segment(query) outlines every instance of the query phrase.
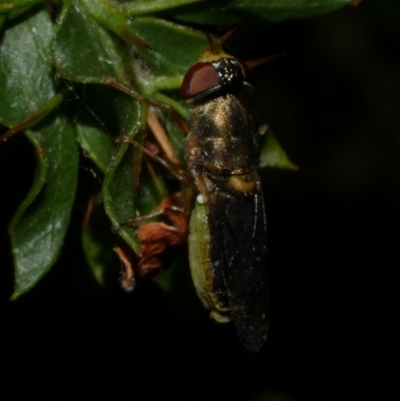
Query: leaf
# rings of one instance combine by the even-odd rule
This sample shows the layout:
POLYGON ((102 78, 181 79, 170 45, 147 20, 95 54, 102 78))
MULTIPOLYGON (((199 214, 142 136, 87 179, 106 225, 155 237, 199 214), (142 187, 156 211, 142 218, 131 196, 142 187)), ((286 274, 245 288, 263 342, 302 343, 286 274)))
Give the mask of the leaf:
MULTIPOLYGON (((76 187, 78 158, 77 145, 73 128, 63 117, 57 117, 53 115, 46 118, 26 133, 35 148, 37 159, 37 169, 34 181, 27 196, 14 215, 9 228, 14 259, 15 281, 14 299, 26 292, 36 284, 50 268, 57 258, 64 239, 68 224, 76 187)), ((54 90, 52 60, 50 49, 53 28, 48 12, 40 11, 30 15, 23 21, 11 25, 5 32, 0 51, 1 58, 0 77, 2 84, 2 95, 0 99, 0 120, 3 124, 15 126, 22 121, 35 120, 50 112, 63 98, 64 94, 56 95, 54 90)))
POLYGON ((114 35, 102 27, 95 21, 80 7, 78 2, 69 0, 65 0, 63 9, 59 19, 57 28, 52 45, 56 66, 58 73, 64 77, 75 81, 89 83, 104 83, 109 76, 121 81, 125 80, 124 66, 122 52, 127 49, 125 44, 121 49, 122 44, 120 40, 114 35))
POLYGON ((0 30, 6 20, 7 19, 7 15, 2 14, 1 16, 0 14, 0 30))
POLYGON ((205 1, 168 11, 168 15, 172 16, 176 19, 183 21, 200 24, 217 25, 233 25, 252 21, 281 21, 289 19, 295 19, 306 18, 336 10, 344 6, 353 4, 354 0, 249 0, 215 0, 211 1, 205 1))
POLYGON ((105 173, 109 164, 113 152, 115 147, 115 144, 111 136, 99 127, 87 126, 86 127, 81 124, 76 125, 78 135, 78 139, 83 150, 85 151, 87 156, 93 161, 102 172, 105 173))
POLYGON ((37 4, 42 2, 42 0, 2 0, 0 3, 0 13, 4 13, 14 11, 18 11, 27 9, 37 4))
POLYGON ((184 75, 193 63, 198 60, 201 55, 209 46, 205 35, 198 31, 160 19, 147 17, 135 19, 130 26, 141 38, 154 47, 153 51, 137 48, 136 51, 151 70, 152 74, 156 77, 153 82, 160 81, 160 79, 170 78, 175 78, 175 85, 166 86, 162 89, 174 89, 179 88, 184 75))
POLYGON ((138 122, 132 121, 131 116, 133 112, 136 116, 136 100, 108 86, 102 85, 86 85, 84 93, 84 97, 77 113, 76 124, 78 135, 78 140, 88 156, 99 168, 104 173, 106 173, 116 146, 114 137, 118 135, 130 135, 131 130, 138 122))
MULTIPOLYGON (((104 180, 103 189, 103 195, 105 210, 113 225, 118 227, 121 223, 126 221, 135 217, 136 206, 134 196, 133 146, 126 143, 120 143, 113 155, 104 180)), ((139 103, 135 101, 129 109, 129 113, 124 116, 122 112, 119 116, 125 118, 126 123, 124 135, 132 137, 138 133, 141 125, 141 112, 139 103)), ((132 227, 126 227, 119 230, 118 233, 137 253, 140 249, 136 229, 132 227)), ((134 100, 125 95, 126 99, 132 101, 134 100)))
MULTIPOLYGON (((133 146, 126 143, 115 144, 113 136, 122 135, 132 137, 137 134, 142 125, 140 103, 131 97, 108 86, 90 86, 85 87, 85 107, 81 108, 77 118, 77 127, 80 142, 87 154, 105 174, 103 186, 103 199, 106 212, 114 226, 118 226, 122 222, 135 217, 136 205, 134 198, 134 181, 133 146)), ((128 227, 118 231, 131 247, 139 247, 135 229, 128 227)))
POLYGON ((161 1, 157 0, 142 0, 139 2, 133 0, 120 4, 120 12, 125 13, 129 16, 135 16, 137 15, 154 13, 187 5, 192 5, 200 2, 204 0, 165 0, 161 1))
MULTIPOLYGON (((132 167, 133 153, 132 146, 124 143, 119 146, 117 151, 113 156, 111 165, 105 179, 103 187, 104 204, 106 212, 114 226, 117 227, 124 222, 135 217, 135 203, 133 193, 134 184, 132 167)), ((132 227, 126 227, 119 230, 118 232, 124 239, 136 252, 140 252, 140 247, 136 229, 132 227)))
POLYGON ((80 3, 82 6, 91 17, 104 27, 109 29, 126 41, 144 49, 151 49, 152 45, 142 39, 132 27, 130 23, 141 15, 150 14, 187 4, 198 2, 200 0, 181 0, 151 1, 131 1, 118 4, 112 3, 107 0, 99 0, 95 1, 89 0, 81 0, 80 3))
POLYGON ((21 121, 16 124, 13 124, 10 129, 0 136, 0 142, 6 141, 10 137, 11 137, 17 133, 26 129, 37 123, 50 113, 66 99, 68 94, 67 90, 63 90, 57 94, 35 112, 21 121))
POLYGON ((213 0, 215 1, 203 1, 193 4, 166 11, 165 15, 176 20, 194 24, 213 25, 223 26, 224 25, 233 25, 243 23, 246 21, 246 14, 242 13, 242 15, 235 10, 230 8, 230 1, 213 0))
POLYGON ((237 12, 243 12, 250 16, 271 21, 280 21, 290 19, 296 19, 305 18, 333 11, 350 4, 354 1, 352 0, 268 0, 232 0, 228 8, 231 8, 237 12))
POLYGON ((298 170, 298 167, 291 162, 285 152, 280 145, 273 134, 268 130, 265 140, 263 142, 261 149, 261 157, 260 168, 267 167, 294 170, 298 170))
MULTIPOLYGON (((143 172, 141 173, 140 182, 139 192, 137 200, 137 208, 140 212, 140 215, 144 216, 149 214, 155 211, 162 198, 168 196, 169 192, 164 179, 163 176, 165 176, 165 170, 158 174, 157 175, 157 185, 149 175, 146 169, 143 169, 143 172)), ((156 171, 165 169, 161 166, 157 167, 155 162, 150 161, 152 164, 156 171)))
MULTIPOLYGON (((134 197, 133 149, 132 145, 124 144, 117 145, 113 137, 118 135, 135 136, 141 126, 140 104, 133 98, 111 87, 96 85, 90 85, 85 88, 85 107, 82 107, 77 116, 77 125, 78 137, 82 147, 99 168, 106 174, 103 187, 104 203, 107 214, 115 227, 125 220, 134 217, 138 202, 134 197), (100 121, 97 116, 102 116, 100 121)), ((87 259, 98 281, 103 276, 105 267, 99 256, 101 251, 101 239, 90 226, 83 230, 83 241, 87 259)), ((138 246, 138 242, 135 229, 127 227, 119 232, 132 247, 138 246)))
POLYGON ((116 256, 113 251, 113 246, 114 238, 111 232, 109 220, 105 214, 102 205, 100 205, 100 199, 92 199, 90 201, 90 215, 82 230, 82 244, 86 259, 87 262, 97 282, 102 286, 105 284, 105 276, 106 272, 111 270, 116 261, 116 256))
MULTIPOLYGON (((124 74, 124 64, 123 55, 129 54, 129 42, 136 44, 133 48, 147 67, 143 70, 139 67, 141 63, 137 62, 133 72, 151 88, 147 90, 147 96, 151 95, 155 90, 179 88, 184 75, 189 68, 209 46, 204 34, 189 28, 156 18, 149 17, 130 19, 126 15, 117 17, 118 7, 110 14, 94 13, 92 9, 88 7, 83 8, 73 5, 63 10, 60 26, 54 44, 55 58, 59 61, 57 65, 58 72, 62 75, 71 79, 82 82, 105 82, 107 77, 115 77, 117 81, 130 83, 130 76, 124 74), (124 47, 114 36, 88 16, 96 18, 103 25, 111 29, 127 42, 124 47), (71 30, 76 32, 77 39, 74 33, 71 41, 71 30), (117 71, 112 71, 111 63, 117 71), (149 46, 155 47, 152 51, 149 46), (148 68, 152 69, 149 75, 148 68)), ((85 2, 84 4, 93 5, 99 3, 85 2)))
POLYGON ((9 126, 14 125, 35 112, 55 95, 53 81, 52 56, 50 50, 50 43, 53 33, 53 27, 48 14, 44 11, 40 11, 20 23, 13 25, 6 30, 0 49, 0 80, 1 84, 0 109, 0 123, 9 126))
POLYGON ((27 131, 28 137, 36 148, 38 167, 33 185, 28 195, 15 214, 10 225, 10 231, 15 267, 15 289, 11 298, 15 299, 33 287, 48 271, 56 260, 61 249, 68 225, 76 188, 77 179, 78 151, 74 131, 70 123, 62 117, 58 117, 37 129, 27 131))

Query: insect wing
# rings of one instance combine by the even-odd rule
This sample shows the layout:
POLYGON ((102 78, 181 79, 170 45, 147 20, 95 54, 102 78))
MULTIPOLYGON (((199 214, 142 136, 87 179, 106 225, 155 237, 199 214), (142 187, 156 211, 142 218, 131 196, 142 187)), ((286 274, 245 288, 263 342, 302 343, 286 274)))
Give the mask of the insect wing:
POLYGON ((263 199, 260 182, 257 181, 257 191, 251 195, 227 194, 223 192, 217 192, 209 197, 209 215, 211 238, 211 256, 213 260, 220 259, 222 272, 225 282, 232 318, 241 341, 250 352, 257 352, 262 346, 266 340, 268 328, 268 302, 266 268, 266 220, 263 199))

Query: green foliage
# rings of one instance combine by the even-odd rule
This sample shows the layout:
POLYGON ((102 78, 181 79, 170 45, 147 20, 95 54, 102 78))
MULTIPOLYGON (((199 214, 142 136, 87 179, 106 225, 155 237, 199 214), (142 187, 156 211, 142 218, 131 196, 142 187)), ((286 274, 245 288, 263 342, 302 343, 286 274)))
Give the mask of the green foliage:
MULTIPOLYGON (((227 1, 159 0, 118 2, 109 0, 61 0, 46 3, 47 9, 40 0, 9 0, 0 2, 0 27, 2 32, 0 75, 1 90, 0 103, 0 124, 11 129, 6 136, 10 137, 14 132, 23 131, 33 146, 37 162, 35 175, 29 192, 17 210, 9 226, 14 262, 15 289, 12 297, 16 298, 30 290, 48 272, 59 256, 68 227, 76 191, 79 166, 78 143, 103 175, 102 199, 107 216, 114 226, 136 215, 137 210, 153 208, 165 194, 165 172, 158 173, 164 193, 157 192, 150 178, 141 178, 139 197, 134 193, 135 179, 139 174, 141 154, 126 143, 115 144, 114 135, 124 135, 144 141, 147 106, 107 85, 111 77, 144 97, 171 105, 185 118, 189 107, 178 99, 177 93, 184 74, 208 46, 205 34, 192 29, 186 24, 220 25, 302 18, 331 11, 350 4, 351 0, 283 0, 265 1, 235 0, 227 1), (71 102, 77 97, 81 100, 76 108, 71 102), (167 20, 181 21, 182 25, 167 20), (55 16, 54 22, 49 11, 55 16)), ((112 242, 96 234, 92 218, 82 231, 83 245, 87 259, 98 281, 102 281, 112 242)), ((267 135, 262 157, 264 166, 293 169, 293 165, 272 135, 267 135)), ((136 231, 132 228, 123 228, 119 233, 134 251, 140 250, 136 231)), ((171 141, 174 145, 182 144, 182 134, 166 115, 171 141)), ((176 153, 182 156, 182 146, 176 153)))

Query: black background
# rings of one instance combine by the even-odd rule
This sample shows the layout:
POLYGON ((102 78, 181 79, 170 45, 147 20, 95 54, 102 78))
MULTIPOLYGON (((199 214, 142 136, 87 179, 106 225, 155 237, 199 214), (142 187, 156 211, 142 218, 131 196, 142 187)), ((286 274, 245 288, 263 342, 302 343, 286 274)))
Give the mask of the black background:
POLYGON ((238 29, 228 44, 243 60, 284 52, 286 56, 254 70, 256 97, 255 106, 260 116, 265 119, 293 162, 301 168, 298 172, 267 169, 262 172, 269 229, 269 271, 271 310, 271 325, 266 347, 257 355, 248 354, 239 343, 231 325, 218 326, 210 322, 196 300, 186 270, 172 304, 155 283, 144 283, 131 294, 123 294, 116 281, 103 290, 98 288, 85 264, 80 245, 79 231, 85 209, 88 174, 81 176, 80 189, 66 243, 58 263, 34 290, 14 302, 7 301, 12 291, 12 274, 6 225, 30 184, 34 167, 34 158, 26 141, 22 136, 12 144, 19 150, 13 160, 2 161, 1 250, 2 328, 1 351, 2 391, 8 400, 23 393, 44 399, 69 399, 83 394, 90 397, 105 396, 120 399, 148 396, 160 388, 163 397, 191 399, 292 400, 307 399, 330 400, 384 399, 395 392, 400 384, 398 311, 400 294, 398 290, 400 201, 400 2, 396 0, 366 0, 357 6, 312 19, 238 29))

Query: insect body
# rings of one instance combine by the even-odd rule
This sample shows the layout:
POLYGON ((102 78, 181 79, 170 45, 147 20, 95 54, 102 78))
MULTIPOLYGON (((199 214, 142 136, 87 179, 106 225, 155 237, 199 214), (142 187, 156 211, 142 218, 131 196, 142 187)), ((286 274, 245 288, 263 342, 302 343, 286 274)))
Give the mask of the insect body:
POLYGON ((190 68, 184 79, 181 90, 182 97, 186 100, 195 102, 190 121, 190 130, 186 142, 186 162, 199 193, 191 218, 189 244, 190 266, 195 287, 202 302, 211 312, 211 317, 218 322, 233 321, 241 341, 250 352, 257 352, 266 340, 268 326, 268 303, 266 273, 266 220, 260 179, 258 175, 259 157, 259 130, 255 119, 246 103, 243 93, 253 89, 247 81, 246 66, 228 54, 216 54, 211 50, 197 63, 190 68))

